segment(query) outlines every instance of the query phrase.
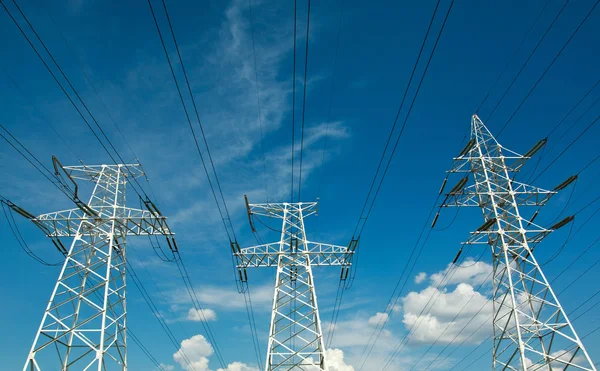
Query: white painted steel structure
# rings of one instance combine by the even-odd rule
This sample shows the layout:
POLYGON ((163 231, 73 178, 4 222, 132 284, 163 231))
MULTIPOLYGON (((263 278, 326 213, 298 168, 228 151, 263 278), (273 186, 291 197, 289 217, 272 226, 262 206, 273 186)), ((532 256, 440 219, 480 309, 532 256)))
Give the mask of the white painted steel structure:
POLYGON ((532 223, 537 213, 530 219, 523 218, 519 206, 543 206, 556 191, 563 188, 559 185, 552 192, 514 181, 514 175, 533 154, 536 147, 523 156, 501 146, 478 117, 474 114, 471 125, 471 140, 455 161, 451 173, 464 173, 465 177, 448 194, 442 206, 476 206, 482 209, 485 223, 473 233, 466 244, 490 245, 493 259, 493 370, 543 371, 560 370, 597 370, 545 276, 533 253, 535 245, 551 232, 573 219, 569 217, 547 229, 532 223), (468 178, 473 175, 474 185, 465 187, 468 178))
POLYGON ((326 370, 325 350, 312 270, 312 266, 342 266, 342 277, 346 277, 350 268, 355 245, 348 247, 338 246, 308 241, 305 233, 304 218, 316 213, 317 203, 282 203, 248 204, 249 217, 253 215, 282 219, 281 237, 279 242, 244 248, 233 247, 241 280, 246 281, 246 267, 268 267, 277 266, 277 271, 265 371, 280 370, 326 370))
POLYGON ((60 167, 74 187, 73 198, 79 208, 41 215, 31 219, 37 225, 56 243, 61 237, 72 237, 73 241, 66 255, 65 261, 49 301, 23 370, 27 371, 68 370, 127 370, 126 277, 126 236, 164 235, 172 240, 173 236, 166 224, 166 220, 155 207, 149 206, 148 211, 126 207, 126 185, 128 181, 144 175, 140 165, 112 165, 60 167), (96 183, 88 204, 83 204, 77 197, 77 186, 74 179, 90 181, 96 183))

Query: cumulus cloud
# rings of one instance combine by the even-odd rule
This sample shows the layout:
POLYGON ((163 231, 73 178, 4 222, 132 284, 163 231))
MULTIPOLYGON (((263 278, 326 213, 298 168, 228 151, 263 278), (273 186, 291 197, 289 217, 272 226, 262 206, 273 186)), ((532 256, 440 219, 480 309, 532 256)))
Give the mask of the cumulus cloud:
POLYGON ((220 368, 216 371, 258 371, 258 369, 254 367, 252 367, 240 362, 234 362, 230 364, 225 368, 226 369, 220 368))
MULTIPOLYGON (((212 371, 209 367, 209 361, 208 357, 212 355, 214 351, 210 343, 205 339, 203 335, 198 334, 182 341, 180 349, 173 355, 173 359, 185 370, 190 371, 212 371)), ((258 369, 239 362, 233 362, 224 369, 220 368, 216 371, 258 371, 258 369)))
POLYGON ((344 357, 344 352, 339 349, 329 349, 326 351, 326 355, 327 367, 328 371, 353 371, 355 370, 353 366, 346 364, 344 357))
POLYGON ((432 285, 439 285, 442 279, 446 278, 445 285, 451 285, 461 283, 467 283, 471 285, 479 285, 487 282, 491 282, 490 280, 493 268, 491 265, 480 261, 475 261, 471 258, 468 258, 460 264, 458 269, 454 269, 454 265, 450 263, 445 269, 430 276, 430 281, 432 285), (448 273, 451 269, 455 270, 451 273, 448 273))
POLYGON ((216 313, 211 309, 205 309, 197 310, 194 308, 190 308, 187 315, 186 319, 192 321, 200 322, 201 321, 213 321, 217 319, 216 313))
POLYGON ((565 365, 570 364, 585 366, 589 367, 589 364, 584 356, 580 354, 575 356, 574 357, 573 351, 567 351, 563 349, 550 353, 550 358, 554 360, 548 365, 541 366, 545 361, 544 359, 540 359, 539 361, 535 363, 530 359, 526 357, 525 362, 526 366, 535 368, 537 366, 536 370, 543 371, 562 371, 566 369, 570 370, 573 367, 566 368, 565 365))
POLYGON ((427 279, 427 274, 424 272, 419 272, 415 277, 415 283, 419 284, 423 282, 427 279))
POLYGON ((438 341, 438 343, 461 342, 465 340, 472 343, 477 343, 483 340, 491 331, 490 317, 492 313, 492 303, 490 299, 475 291, 471 285, 461 282, 454 291, 442 290, 430 286, 420 292, 412 292, 403 298, 404 308, 404 323, 411 333, 411 341, 415 342, 428 343, 438 341))
POLYGON ((202 335, 196 335, 188 339, 182 340, 180 349, 173 355, 173 359, 186 370, 190 371, 194 370, 199 371, 209 371, 208 365, 209 361, 207 357, 213 353, 213 348, 202 335))
POLYGON ((387 313, 377 312, 376 314, 368 319, 368 324, 372 326, 376 326, 381 324, 388 320, 389 316, 387 313))

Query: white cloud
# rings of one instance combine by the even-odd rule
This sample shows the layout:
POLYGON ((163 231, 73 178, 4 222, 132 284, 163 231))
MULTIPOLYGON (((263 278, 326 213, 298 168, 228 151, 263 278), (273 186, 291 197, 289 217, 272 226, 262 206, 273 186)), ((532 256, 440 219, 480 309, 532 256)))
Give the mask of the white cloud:
POLYGON ((239 362, 234 362, 230 364, 229 364, 226 369, 219 368, 217 371, 259 371, 257 368, 249 366, 243 363, 239 362))
MULTIPOLYGON (((205 339, 203 335, 198 334, 188 339, 182 341, 180 349, 173 355, 173 359, 185 370, 190 371, 210 371, 208 357, 213 354, 213 349, 210 343, 205 339)), ((232 362, 225 369, 221 368, 217 369, 217 371, 260 371, 256 368, 252 367, 240 362, 232 362)))
POLYGON ((160 367, 165 371, 172 371, 176 368, 172 365, 168 365, 163 363, 160 363, 160 367))
POLYGON ((197 310, 194 308, 190 308, 187 315, 186 319, 192 321, 200 322, 201 321, 213 321, 217 319, 216 313, 211 309, 205 309, 197 310))
POLYGON ((208 365, 209 361, 207 357, 213 353, 213 349, 203 336, 198 334, 182 341, 180 349, 173 355, 173 359, 186 370, 191 371, 193 370, 198 371, 205 371, 209 370, 208 365))
POLYGON ((344 360, 344 352, 339 349, 327 349, 325 356, 326 356, 326 365, 328 371, 353 371, 355 370, 353 366, 347 364, 344 360))
POLYGON ((445 285, 451 285, 461 283, 468 283, 471 285, 479 285, 490 281, 491 275, 493 268, 491 265, 480 261, 475 261, 471 258, 467 258, 456 268, 451 262, 443 271, 430 275, 430 281, 432 285, 439 285, 442 279, 446 278, 445 285), (448 273, 452 268, 453 272, 448 273))
MULTIPOLYGON (((527 367, 531 367, 537 370, 542 371, 562 371, 566 369, 565 365, 570 363, 571 364, 578 365, 584 367, 588 367, 590 366, 585 357, 580 354, 573 357, 573 351, 568 351, 564 350, 561 350, 550 353, 550 357, 555 360, 550 363, 550 367, 545 365, 546 366, 540 366, 546 361, 543 359, 539 359, 539 363, 535 363, 530 359, 526 357, 525 362, 527 367)), ((572 367, 569 367, 568 370, 572 369, 572 367)))
POLYGON ((416 275, 415 279, 415 283, 419 284, 423 282, 427 279, 427 274, 424 272, 420 272, 420 273, 416 275))
POLYGON ((372 326, 377 326, 382 324, 387 321, 389 317, 387 313, 378 312, 373 316, 368 319, 368 324, 372 326))
POLYGON ((451 292, 430 286, 420 292, 412 292, 403 298, 404 308, 404 323, 411 333, 410 341, 428 343, 436 341, 440 343, 461 342, 466 339, 471 343, 477 343, 483 340, 490 332, 492 328, 490 318, 493 310, 491 300, 475 291, 470 284, 461 283, 451 292))
MULTIPOLYGON (((195 289, 195 291, 199 301, 208 306, 215 306, 222 309, 231 311, 246 310, 246 308, 243 295, 237 292, 237 290, 229 284, 227 287, 203 285, 195 289)), ((255 308, 270 309, 272 304, 274 287, 271 282, 260 286, 256 286, 252 288, 252 302, 255 308)), ((177 290, 172 293, 171 302, 177 304, 186 304, 190 303, 190 298, 186 290, 177 290)))

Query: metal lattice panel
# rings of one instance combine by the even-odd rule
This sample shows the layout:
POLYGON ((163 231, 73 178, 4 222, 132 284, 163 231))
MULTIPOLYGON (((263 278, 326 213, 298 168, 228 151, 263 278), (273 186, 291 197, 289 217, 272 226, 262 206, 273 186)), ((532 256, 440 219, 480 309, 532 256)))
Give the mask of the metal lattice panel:
POLYGON ((344 270, 350 267, 353 250, 340 246, 311 242, 306 239, 304 224, 304 217, 315 213, 317 203, 280 203, 278 204, 256 204, 248 205, 251 214, 282 219, 282 234, 279 242, 240 249, 234 253, 237 259, 241 277, 245 277, 245 269, 249 267, 264 267, 277 266, 277 271, 265 371, 280 370, 326 370, 325 350, 313 277, 312 266, 341 266, 344 270))
POLYGON ((77 209, 42 215, 31 220, 51 238, 69 237, 73 239, 23 370, 98 370, 127 370, 126 303, 126 235, 162 234, 172 236, 166 224, 166 219, 156 212, 125 208, 125 185, 130 178, 144 174, 134 165, 122 165, 108 166, 96 166, 64 167, 72 179, 81 179, 95 182, 95 187, 88 203, 77 209))
POLYGON ((553 230, 543 228, 524 218, 519 211, 519 206, 543 206, 555 192, 539 189, 513 180, 513 175, 529 157, 520 155, 502 147, 491 134, 476 115, 472 117, 471 140, 461 155, 455 159, 455 164, 451 172, 463 172, 472 175, 475 184, 467 187, 458 186, 450 192, 443 206, 480 206, 486 223, 473 234, 467 244, 489 244, 493 259, 493 305, 494 309, 493 326, 493 370, 547 371, 554 370, 596 370, 583 345, 553 291, 533 254, 533 247, 553 230))

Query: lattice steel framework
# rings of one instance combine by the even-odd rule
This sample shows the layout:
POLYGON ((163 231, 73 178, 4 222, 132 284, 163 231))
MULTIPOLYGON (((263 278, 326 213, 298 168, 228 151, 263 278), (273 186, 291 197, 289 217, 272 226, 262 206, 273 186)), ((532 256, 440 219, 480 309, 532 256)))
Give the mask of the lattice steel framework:
POLYGON ((342 266, 342 278, 347 277, 355 247, 354 243, 346 247, 308 241, 305 233, 304 218, 316 213, 317 203, 284 203, 248 204, 249 217, 254 215, 282 219, 281 241, 241 249, 234 244, 233 248, 241 280, 247 281, 246 267, 277 267, 276 279, 265 370, 326 370, 325 350, 312 270, 312 266, 342 266))
POLYGON ((471 140, 455 160, 451 173, 464 173, 465 177, 448 193, 442 206, 473 206, 481 208, 485 223, 473 233, 465 245, 490 245, 493 259, 493 370, 545 371, 558 370, 597 370, 554 293, 533 253, 534 247, 549 233, 571 221, 574 217, 569 217, 547 229, 533 223, 538 211, 529 219, 523 218, 518 206, 543 206, 553 194, 567 185, 571 180, 564 181, 551 192, 514 181, 514 176, 524 164, 546 141, 541 142, 523 156, 501 146, 478 117, 474 114, 471 125, 471 140), (475 184, 465 187, 471 174, 475 184))
POLYGON ((74 185, 73 198, 78 208, 46 214, 35 217, 16 207, 19 213, 30 218, 55 244, 67 256, 49 301, 23 370, 98 370, 127 370, 126 279, 126 236, 155 235, 165 235, 174 242, 173 235, 166 224, 166 220, 150 201, 145 201, 148 211, 126 207, 126 183, 134 178, 144 175, 140 165, 113 165, 59 167, 63 173, 61 182, 65 188, 74 185), (78 199, 75 179, 94 182, 95 186, 89 201, 86 205, 78 199), (66 250, 59 240, 64 237, 73 237, 70 249, 66 250))

